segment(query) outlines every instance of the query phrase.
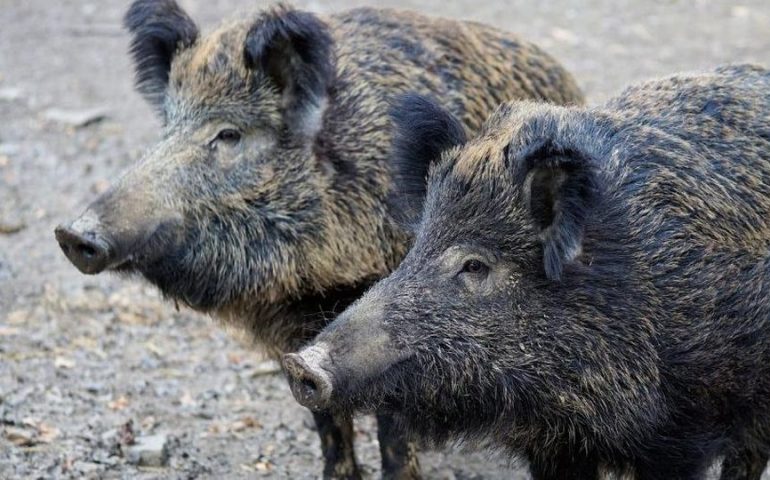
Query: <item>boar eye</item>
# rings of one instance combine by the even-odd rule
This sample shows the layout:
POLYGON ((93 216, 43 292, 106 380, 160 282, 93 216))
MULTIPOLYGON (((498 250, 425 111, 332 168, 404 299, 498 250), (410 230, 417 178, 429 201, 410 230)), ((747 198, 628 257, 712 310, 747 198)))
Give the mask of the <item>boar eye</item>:
POLYGON ((220 142, 228 144, 234 144, 241 140, 241 133, 236 130, 231 128, 227 128, 220 131, 217 135, 213 143, 220 142))
POLYGON ((475 259, 470 259, 465 262, 460 273, 468 273, 474 275, 484 275, 488 272, 489 268, 488 266, 479 260, 475 259))

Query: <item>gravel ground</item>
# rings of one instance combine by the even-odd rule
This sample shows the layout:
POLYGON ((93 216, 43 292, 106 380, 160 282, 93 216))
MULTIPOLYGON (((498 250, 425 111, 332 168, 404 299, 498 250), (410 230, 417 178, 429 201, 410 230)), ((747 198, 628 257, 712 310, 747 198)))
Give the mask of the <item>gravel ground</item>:
MULTIPOLYGON (((295 403, 277 369, 206 318, 163 301, 152 288, 135 281, 105 276, 83 277, 65 261, 52 236, 53 226, 77 213, 158 138, 158 122, 132 88, 126 36, 119 27, 127 0, 0 0, 0 323, 0 478, 317 478, 322 463, 309 415, 295 403), (139 452, 142 442, 165 441, 166 467, 138 466, 159 461, 139 452)), ((478 20, 515 31, 545 47, 573 72, 593 103, 602 101, 631 81, 728 62, 759 62, 770 66, 770 1, 758 0, 744 2, 696 0, 608 1, 456 1, 423 0, 382 3, 448 16, 478 20)), ((424 453, 422 463, 428 478, 527 478, 521 469, 500 459, 458 451, 424 453)), ((233 11, 265 2, 184 0, 180 1, 202 25, 209 25, 233 11)), ((367 471, 376 479, 379 461, 371 419, 359 422, 358 454, 367 471)), ((296 4, 324 13, 353 6, 357 1, 339 0, 296 4)))

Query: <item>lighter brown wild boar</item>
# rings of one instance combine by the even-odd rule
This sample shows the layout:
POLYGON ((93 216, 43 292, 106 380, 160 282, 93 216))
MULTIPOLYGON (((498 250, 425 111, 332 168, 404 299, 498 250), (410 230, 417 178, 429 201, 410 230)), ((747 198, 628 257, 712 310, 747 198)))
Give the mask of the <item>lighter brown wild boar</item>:
MULTIPOLYGON (((273 357, 301 346, 377 279, 392 271, 404 254, 410 236, 392 220, 386 200, 391 186, 389 101, 393 95, 412 90, 440 99, 472 132, 500 102, 511 99, 542 100, 561 104, 580 103, 583 97, 570 75, 547 54, 521 39, 480 24, 426 18, 417 14, 366 8, 321 17, 283 5, 251 15, 240 15, 204 35, 173 0, 138 0, 131 5, 124 21, 131 34, 139 91, 159 111, 163 124, 161 139, 147 154, 76 220, 57 229, 56 237, 69 260, 85 274, 113 271, 138 274, 157 286, 167 297, 247 330, 273 357)), ((358 479, 351 419, 318 412, 316 416, 326 462, 325 476, 358 479)), ((407 478, 420 476, 416 457, 385 416, 379 419, 384 476, 407 478)))

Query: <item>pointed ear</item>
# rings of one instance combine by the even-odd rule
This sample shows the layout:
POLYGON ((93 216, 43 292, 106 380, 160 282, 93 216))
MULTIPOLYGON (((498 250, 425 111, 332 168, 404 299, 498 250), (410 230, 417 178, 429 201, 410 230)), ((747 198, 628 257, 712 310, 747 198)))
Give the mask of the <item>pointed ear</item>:
POLYGON ((393 141, 391 151, 392 186, 389 201, 391 211, 395 219, 408 228, 413 226, 421 214, 427 186, 427 178, 431 165, 439 160, 443 152, 466 142, 465 130, 461 122, 435 100, 415 93, 408 93, 395 98, 390 109, 390 114, 393 127, 393 141))
POLYGON ((507 159, 512 165, 514 176, 522 187, 523 198, 540 233, 540 237, 543 247, 543 259, 545 274, 549 280, 560 280, 565 264, 575 260, 582 252, 586 221, 592 210, 599 201, 600 191, 596 169, 591 160, 577 152, 555 148, 548 143, 533 149, 528 153, 511 154, 507 151, 507 159))
POLYGON ((136 74, 136 88, 150 104, 161 110, 167 88, 171 63, 177 51, 192 45, 198 37, 198 30, 195 24, 174 0, 136 0, 130 6, 124 18, 124 25, 132 35, 130 50, 134 63, 136 74))
POLYGON ((285 123, 298 138, 313 139, 321 128, 323 114, 328 98, 328 93, 335 76, 335 64, 332 38, 326 26, 314 14, 298 11, 282 5, 260 16, 248 32, 244 53, 246 65, 251 69, 262 71, 282 94, 285 123))

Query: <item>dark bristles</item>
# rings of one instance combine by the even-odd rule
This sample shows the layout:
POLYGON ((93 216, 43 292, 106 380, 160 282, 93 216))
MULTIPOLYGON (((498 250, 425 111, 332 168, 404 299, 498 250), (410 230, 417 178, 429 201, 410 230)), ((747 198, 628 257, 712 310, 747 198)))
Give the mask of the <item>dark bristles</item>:
POLYGON ((172 0, 137 0, 130 6, 123 20, 124 27, 132 34, 130 53, 134 61, 136 76, 136 88, 154 107, 161 109, 168 82, 170 69, 174 55, 179 49, 191 46, 198 37, 198 28, 189 16, 172 0))

